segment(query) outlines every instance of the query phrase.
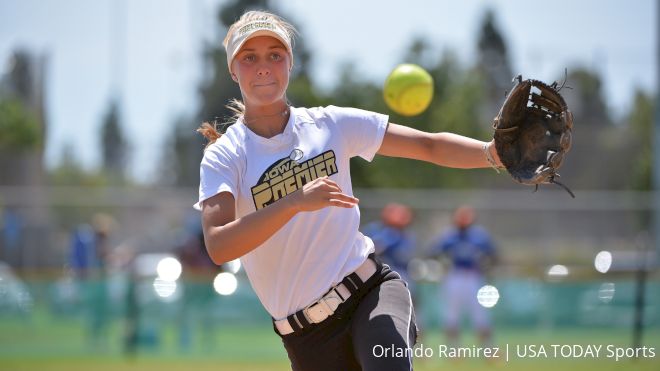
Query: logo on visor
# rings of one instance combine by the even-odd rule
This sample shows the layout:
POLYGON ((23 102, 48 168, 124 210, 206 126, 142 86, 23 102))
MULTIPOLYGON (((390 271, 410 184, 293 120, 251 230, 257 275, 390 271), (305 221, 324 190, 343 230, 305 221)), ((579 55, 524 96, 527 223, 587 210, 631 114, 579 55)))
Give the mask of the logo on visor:
POLYGON ((238 29, 238 34, 242 36, 252 31, 260 29, 267 29, 273 31, 277 30, 276 29, 275 25, 273 23, 266 21, 257 21, 259 22, 254 22, 247 24, 238 29))

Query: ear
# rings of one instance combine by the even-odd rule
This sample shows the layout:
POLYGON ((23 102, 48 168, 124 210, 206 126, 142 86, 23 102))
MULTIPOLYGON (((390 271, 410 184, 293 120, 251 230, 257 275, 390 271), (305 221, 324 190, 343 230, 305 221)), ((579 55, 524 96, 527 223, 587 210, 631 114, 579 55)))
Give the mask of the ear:
POLYGON ((232 80, 238 83, 238 79, 235 73, 231 73, 232 80))

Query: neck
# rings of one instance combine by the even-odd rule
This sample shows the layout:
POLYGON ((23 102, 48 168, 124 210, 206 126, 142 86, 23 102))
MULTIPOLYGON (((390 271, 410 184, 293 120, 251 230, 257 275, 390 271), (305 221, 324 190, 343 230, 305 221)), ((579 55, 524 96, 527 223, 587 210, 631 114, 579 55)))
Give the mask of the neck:
POLYGON ((268 138, 275 136, 283 132, 289 117, 289 105, 285 102, 274 104, 266 107, 252 108, 247 107, 243 118, 243 122, 250 130, 259 135, 268 138))

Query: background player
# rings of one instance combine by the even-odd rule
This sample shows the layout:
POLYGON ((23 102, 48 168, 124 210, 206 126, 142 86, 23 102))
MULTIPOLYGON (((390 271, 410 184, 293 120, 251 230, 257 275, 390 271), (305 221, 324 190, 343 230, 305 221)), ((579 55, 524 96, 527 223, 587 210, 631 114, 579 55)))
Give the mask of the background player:
POLYGON ((376 256, 384 263, 387 264, 400 274, 407 283, 410 290, 414 292, 413 283, 408 276, 408 264, 412 256, 416 242, 415 234, 408 228, 413 218, 412 210, 408 206, 397 203, 389 203, 382 209, 380 221, 373 222, 364 227, 363 233, 371 238, 374 244, 376 256))
POLYGON ((478 303, 477 292, 485 284, 484 273, 494 264, 496 257, 495 247, 487 231, 482 227, 474 224, 475 220, 475 211, 469 206, 460 206, 453 212, 453 227, 445 232, 431 250, 435 256, 441 256, 445 258, 450 266, 442 287, 442 302, 445 308, 444 313, 444 324, 447 338, 450 346, 457 346, 458 342, 461 318, 461 313, 468 313, 474 326, 477 331, 480 342, 485 346, 489 346, 492 339, 492 328, 488 310, 478 303))

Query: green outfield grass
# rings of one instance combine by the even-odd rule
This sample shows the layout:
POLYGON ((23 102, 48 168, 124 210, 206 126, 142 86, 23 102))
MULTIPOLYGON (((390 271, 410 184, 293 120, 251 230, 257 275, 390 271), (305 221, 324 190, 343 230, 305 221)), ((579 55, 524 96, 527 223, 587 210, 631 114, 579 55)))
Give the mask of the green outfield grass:
MULTIPOLYGON (((51 307, 41 304, 34 307, 28 314, 0 313, 0 371, 27 370, 31 371, 122 370, 168 371, 181 370, 289 370, 289 363, 280 339, 273 331, 266 313, 245 313, 250 308, 244 303, 235 317, 198 316, 196 312, 186 318, 193 318, 188 346, 181 346, 181 315, 164 305, 142 315, 141 322, 147 329, 152 341, 145 341, 133 357, 124 353, 123 343, 125 323, 121 312, 108 313, 104 320, 103 332, 92 336, 93 322, 89 311, 81 307, 74 310, 55 310, 51 307)), ((613 370, 660 371, 660 326, 657 321, 645 329, 643 345, 654 348, 656 356, 652 358, 614 360, 602 354, 597 358, 556 358, 550 353, 548 357, 522 358, 515 354, 515 345, 542 345, 550 349, 551 345, 610 345, 623 348, 631 346, 632 338, 630 307, 612 307, 610 312, 592 312, 596 321, 582 321, 598 325, 574 327, 558 319, 569 316, 565 313, 535 321, 513 321, 509 318, 496 317, 494 346, 500 347, 500 358, 494 362, 479 358, 448 359, 438 356, 438 347, 445 342, 435 322, 429 321, 429 316, 420 319, 422 329, 417 345, 435 349, 431 357, 415 357, 415 370, 501 370, 561 371, 565 370, 604 371, 613 370), (509 345, 509 361, 503 350, 509 345)), ((553 308, 559 312, 578 297, 565 290, 560 295, 565 301, 553 308)), ((462 340, 461 346, 468 347, 475 343, 474 337, 468 334, 462 340)), ((657 318, 656 305, 650 305, 648 318, 657 318)), ((509 314, 504 307, 498 313, 509 314)), ((229 304, 222 308, 235 308, 229 304)))
MULTIPOLYGON (((79 322, 71 320, 45 323, 43 316, 35 316, 30 323, 19 321, 0 321, 0 370, 68 371, 140 370, 150 371, 191 370, 289 370, 289 364, 279 338, 266 326, 233 326, 217 327, 210 336, 197 330, 192 348, 185 350, 179 349, 175 327, 164 330, 158 346, 142 349, 133 357, 123 356, 121 344, 121 328, 118 323, 111 327, 104 342, 93 345, 86 343, 86 335, 79 322)), ((648 359, 615 361, 602 356, 597 359, 516 358, 511 349, 508 363, 503 357, 493 363, 483 359, 446 359, 437 357, 437 353, 432 357, 419 357, 415 359, 415 370, 481 370, 485 369, 555 371, 560 367, 566 370, 604 371, 611 370, 659 370, 660 329, 652 329, 645 334, 644 345, 656 348, 656 358, 648 359)), ((508 344, 512 350, 517 344, 523 345, 532 344, 549 346, 553 344, 599 344, 630 347, 630 332, 625 329, 581 329, 577 330, 508 328, 497 331, 495 345, 503 349, 508 344)), ((436 348, 443 343, 443 337, 436 329, 422 333, 419 342, 427 347, 436 348)), ((467 335, 462 346, 471 345, 475 339, 467 335)))

